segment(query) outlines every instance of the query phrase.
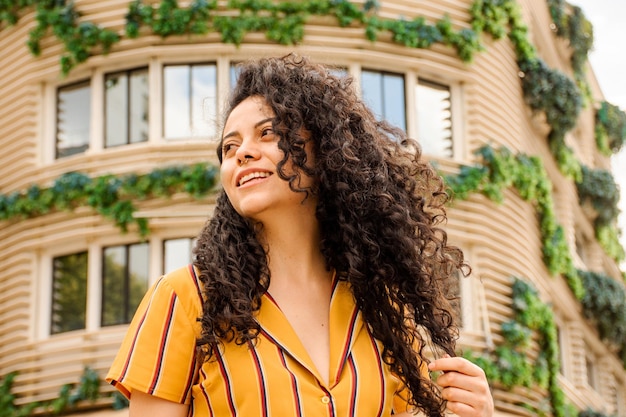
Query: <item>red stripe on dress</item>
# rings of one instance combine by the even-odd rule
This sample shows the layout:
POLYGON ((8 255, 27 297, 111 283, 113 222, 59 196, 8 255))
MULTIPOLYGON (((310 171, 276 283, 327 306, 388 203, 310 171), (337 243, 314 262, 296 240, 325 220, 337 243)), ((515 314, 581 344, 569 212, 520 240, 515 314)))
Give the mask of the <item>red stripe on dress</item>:
POLYGON ((349 334, 343 349, 341 356, 341 364, 338 369, 338 371, 335 377, 335 381, 338 381, 349 354, 350 354, 349 350, 355 336, 357 318, 359 311, 355 308, 352 315, 351 320, 350 318, 349 334))
POLYGON ((223 380, 224 380, 227 398, 228 405, 232 416, 237 416, 237 411, 234 402, 233 394, 231 384, 232 384, 231 379, 228 373, 222 357, 221 352, 217 352, 215 356, 217 360, 223 380))
POLYGON ((197 349, 194 349, 194 352, 190 362, 190 366, 188 370, 188 375, 187 382, 185 386, 185 390, 183 392, 183 396, 180 402, 182 403, 186 402, 187 397, 191 394, 191 390, 194 383, 196 375, 197 375, 197 371, 199 364, 197 363, 198 357, 197 353, 197 349))
MULTIPOLYGON (((210 417, 213 417, 214 415, 209 396, 205 389, 205 386, 202 384, 200 384, 200 390, 206 402, 210 417)), ((202 376, 203 380, 207 379, 206 373, 201 369, 199 371, 202 376)), ((189 415, 193 417, 193 413, 190 412, 189 415)), ((193 406, 193 402, 192 400, 192 404, 193 406)))
POLYGON ((336 417, 336 412, 335 408, 334 399, 330 392, 324 387, 320 385, 320 388, 324 391, 325 395, 329 398, 329 401, 327 405, 328 406, 329 416, 332 417, 336 417))
POLYGON ((195 287, 200 300, 200 302, 201 306, 204 302, 204 299, 203 299, 201 287, 200 283, 199 278, 196 273, 196 271, 193 265, 194 264, 188 264, 187 268, 192 278, 193 278, 195 287))
POLYGON ((350 400, 350 411, 349 416, 356 416, 356 407, 358 388, 358 377, 357 373, 356 366, 353 356, 350 353, 348 360, 348 365, 350 373, 352 377, 352 390, 350 400))
POLYGON ((383 411, 385 402, 386 390, 386 382, 384 377, 383 364, 383 359, 379 348, 376 342, 370 332, 369 336, 375 352, 378 359, 377 364, 379 372, 381 390, 380 395, 381 401, 379 406, 379 410, 376 416, 382 416, 383 411))
POLYGON ((248 343, 249 350, 251 353, 253 360, 257 373, 257 377, 259 385, 260 391, 261 415, 264 417, 269 417, 268 408, 268 404, 266 380, 264 375, 258 354, 256 348, 252 342, 248 343))
POLYGON ((292 392, 294 397, 294 403, 296 407, 296 416, 301 417, 303 416, 302 412, 302 408, 299 390, 298 387, 297 380, 294 373, 290 370, 287 364, 285 356, 284 351, 277 346, 276 346, 281 363, 286 370, 289 374, 291 379, 292 392))
POLYGON ((120 381, 124 379, 131 361, 139 334, 144 323, 146 318, 149 305, 141 318, 136 332, 134 336, 132 341, 131 346, 119 378, 120 381))
MULTIPOLYGON (((148 312, 150 309, 152 303, 151 299, 148 305, 143 314, 137 327, 137 330, 134 336, 123 368, 119 378, 120 382, 124 379, 129 367, 133 357, 136 344, 138 338, 140 334, 148 312)), ((155 285, 154 291, 156 291, 157 287, 161 284, 162 280, 159 280, 155 285)))
POLYGON ((177 299, 177 295, 173 293, 170 298, 169 306, 167 312, 164 331, 163 331, 159 347, 159 353, 157 359, 157 366, 152 380, 149 386, 147 393, 149 394, 153 394, 161 376, 161 369, 162 367, 164 354, 167 347, 167 343, 169 338, 169 333, 172 323, 174 310, 175 310, 177 299))

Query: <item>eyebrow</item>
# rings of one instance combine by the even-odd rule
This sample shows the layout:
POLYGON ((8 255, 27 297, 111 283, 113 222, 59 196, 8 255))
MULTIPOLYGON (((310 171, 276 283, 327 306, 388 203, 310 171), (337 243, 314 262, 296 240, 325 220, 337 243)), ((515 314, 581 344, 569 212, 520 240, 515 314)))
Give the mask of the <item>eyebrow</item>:
MULTIPOLYGON (((255 129, 264 124, 275 119, 275 117, 269 117, 264 119, 263 119, 256 123, 255 123, 254 127, 255 129)), ((232 131, 222 137, 222 142, 226 139, 232 136, 238 135, 238 131, 232 131)))

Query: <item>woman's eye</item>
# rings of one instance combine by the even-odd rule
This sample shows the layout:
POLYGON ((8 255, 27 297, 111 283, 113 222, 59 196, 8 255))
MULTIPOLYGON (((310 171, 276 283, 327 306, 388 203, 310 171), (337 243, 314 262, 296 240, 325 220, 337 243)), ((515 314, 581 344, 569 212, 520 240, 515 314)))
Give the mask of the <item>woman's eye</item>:
POLYGON ((235 144, 231 143, 227 143, 222 146, 222 153, 225 155, 227 155, 236 149, 235 144))
POLYGON ((266 136, 274 134, 272 128, 264 128, 261 132, 261 137, 265 137, 266 136))

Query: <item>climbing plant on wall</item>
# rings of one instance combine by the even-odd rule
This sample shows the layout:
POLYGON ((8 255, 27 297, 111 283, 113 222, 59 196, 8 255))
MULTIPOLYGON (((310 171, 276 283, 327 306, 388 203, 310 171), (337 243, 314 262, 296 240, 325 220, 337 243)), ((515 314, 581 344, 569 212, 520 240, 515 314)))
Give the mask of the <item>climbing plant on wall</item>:
POLYGON ((599 169, 592 169, 583 165, 581 179, 576 183, 579 199, 582 205, 590 205, 595 213, 592 218, 596 235, 598 241, 605 251, 609 255, 618 262, 624 259, 625 255, 624 250, 619 241, 619 235, 617 225, 617 218, 619 214, 618 204, 620 199, 620 191, 611 172, 607 170, 599 169))
POLYGON ((455 199, 467 199, 471 193, 478 192, 499 203, 503 201, 503 191, 510 187, 516 189, 521 197, 535 206, 538 216, 542 242, 543 260, 551 274, 563 274, 577 299, 581 299, 584 294, 584 290, 574 266, 562 226, 558 224, 554 210, 551 188, 551 184, 539 158, 523 154, 513 155, 511 151, 504 147, 497 149, 487 145, 479 149, 476 153, 481 162, 473 166, 461 166, 458 174, 445 176, 446 181, 454 195, 455 199))
POLYGON ((476 0, 471 8, 472 22, 476 30, 482 30, 498 40, 507 34, 515 49, 517 61, 520 70, 522 86, 526 101, 533 111, 543 112, 550 127, 548 138, 549 146, 562 173, 567 176, 576 179, 580 178, 580 166, 571 149, 565 144, 565 134, 575 126, 582 104, 579 90, 574 82, 562 72, 551 68, 542 60, 538 57, 535 49, 528 39, 527 28, 522 19, 519 5, 513 0, 476 0))
POLYGON ((586 290, 585 295, 581 301, 585 317, 591 320, 599 332, 600 337, 615 348, 616 352, 626 368, 626 288, 624 284, 604 274, 595 272, 578 270, 584 286, 586 290))
POLYGON ((595 137, 597 146, 601 153, 607 156, 620 151, 626 141, 626 113, 618 107, 603 100, 597 110, 595 116, 595 137))
POLYGON ((175 166, 159 168, 145 174, 129 174, 122 176, 104 175, 93 178, 79 172, 66 173, 57 178, 50 187, 44 187, 34 184, 24 191, 19 191, 8 194, 0 194, 0 220, 9 220, 30 218, 56 211, 70 211, 81 206, 88 206, 106 218, 111 219, 125 233, 132 224, 137 226, 140 235, 146 237, 149 231, 146 219, 133 217, 136 210, 135 202, 151 198, 167 198, 178 192, 184 192, 196 198, 201 198, 209 194, 216 184, 217 168, 207 164, 194 164, 196 165, 175 166))
POLYGON ((104 394, 100 392, 100 387, 101 381, 97 372, 86 366, 77 384, 65 384, 61 388, 56 399, 48 401, 17 404, 17 396, 12 392, 15 380, 18 375, 16 372, 12 372, 0 378, 0 416, 5 417, 27 417, 33 415, 41 415, 42 413, 57 415, 73 411, 75 411, 77 405, 88 400, 92 402, 100 398, 107 397, 113 397, 113 405, 116 410, 127 406, 127 400, 117 392, 104 394))
MULTIPOLYGON (((508 389, 518 386, 529 387, 537 386, 548 391, 550 410, 530 410, 540 415, 552 413, 555 417, 563 417, 569 414, 564 394, 558 382, 559 367, 559 349, 557 331, 551 307, 541 301, 535 288, 521 278, 513 278, 512 289, 512 302, 513 318, 501 325, 502 343, 491 352, 482 354, 469 350, 463 353, 465 357, 482 367, 491 383, 499 383, 508 389), (527 351, 536 343, 537 359, 531 359, 527 351)), ((528 403, 518 405, 529 407, 528 403)))

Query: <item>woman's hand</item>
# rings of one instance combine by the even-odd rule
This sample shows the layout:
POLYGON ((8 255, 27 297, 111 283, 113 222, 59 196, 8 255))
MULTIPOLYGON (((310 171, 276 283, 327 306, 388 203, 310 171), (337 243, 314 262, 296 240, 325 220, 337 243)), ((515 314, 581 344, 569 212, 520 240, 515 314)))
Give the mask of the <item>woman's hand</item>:
POLYGON ((439 371, 444 372, 437 378, 436 382, 442 389, 442 396, 448 402, 447 405, 448 410, 462 417, 492 417, 494 410, 493 398, 484 372, 480 367, 461 357, 447 357, 436 360, 429 364, 429 371, 439 371))

